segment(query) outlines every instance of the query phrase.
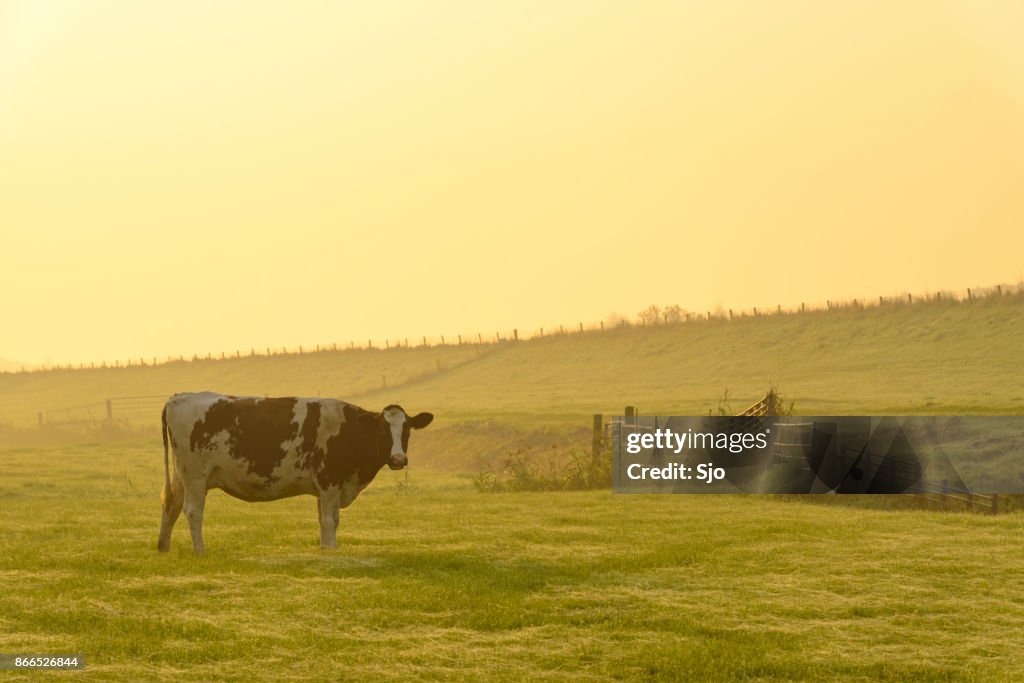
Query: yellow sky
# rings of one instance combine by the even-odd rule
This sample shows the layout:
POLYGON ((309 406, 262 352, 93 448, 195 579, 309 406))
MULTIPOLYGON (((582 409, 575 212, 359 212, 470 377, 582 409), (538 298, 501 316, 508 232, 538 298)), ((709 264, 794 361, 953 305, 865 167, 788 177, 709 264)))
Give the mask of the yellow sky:
POLYGON ((573 324, 670 302, 695 311, 983 285, 1020 279, 1024 263, 1024 6, 1015 0, 890 2, 568 2, 78 2, 0 1, 0 358, 58 362, 106 359, 573 324))

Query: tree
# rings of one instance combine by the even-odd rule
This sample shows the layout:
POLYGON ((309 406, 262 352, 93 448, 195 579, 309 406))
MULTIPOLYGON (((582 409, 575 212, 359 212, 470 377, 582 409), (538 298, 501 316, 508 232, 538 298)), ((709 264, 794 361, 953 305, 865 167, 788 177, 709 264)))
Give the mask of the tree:
POLYGON ((661 312, 658 306, 652 304, 646 309, 638 313, 638 317, 643 325, 651 324, 655 324, 659 321, 661 312))

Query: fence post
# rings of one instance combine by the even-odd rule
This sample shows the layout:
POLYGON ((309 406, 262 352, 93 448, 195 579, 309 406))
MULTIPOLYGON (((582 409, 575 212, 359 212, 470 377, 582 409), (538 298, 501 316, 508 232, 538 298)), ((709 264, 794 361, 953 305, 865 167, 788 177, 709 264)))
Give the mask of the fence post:
POLYGON ((971 288, 968 288, 967 290, 968 300, 970 300, 973 298, 971 288))
POLYGON ((513 331, 513 339, 516 341, 518 341, 518 332, 517 328, 514 328, 513 331))
POLYGON ((908 299, 908 304, 912 304, 912 294, 908 293, 907 297, 908 299))
POLYGON ((603 416, 600 414, 593 414, 592 449, 592 463, 595 467, 599 464, 600 460, 603 430, 603 416))
POLYGON ((801 304, 801 313, 804 313, 805 311, 805 304, 803 301, 801 304))
POLYGON ((107 398, 105 404, 106 402, 106 411, 108 420, 112 420, 113 415, 112 414, 112 399, 107 398))
POLYGON ((998 295, 1002 296, 1002 289, 1001 285, 997 285, 997 291, 998 295))
POLYGON ((636 408, 633 406, 626 406, 624 411, 625 415, 625 424, 636 424, 636 408))
POLYGON ((881 296, 879 296, 879 306, 882 306, 883 304, 883 297, 881 296))

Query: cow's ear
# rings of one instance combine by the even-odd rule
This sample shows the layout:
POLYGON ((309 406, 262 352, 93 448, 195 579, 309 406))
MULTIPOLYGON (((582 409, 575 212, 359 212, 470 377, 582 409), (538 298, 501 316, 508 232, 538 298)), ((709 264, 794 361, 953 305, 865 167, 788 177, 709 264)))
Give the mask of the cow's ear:
POLYGON ((376 426, 378 420, 379 414, 366 412, 361 414, 358 419, 358 420, 362 425, 367 427, 376 426))
POLYGON ((430 424, 434 417, 432 413, 426 412, 422 412, 408 419, 408 422, 411 428, 416 429, 420 429, 424 428, 430 424))

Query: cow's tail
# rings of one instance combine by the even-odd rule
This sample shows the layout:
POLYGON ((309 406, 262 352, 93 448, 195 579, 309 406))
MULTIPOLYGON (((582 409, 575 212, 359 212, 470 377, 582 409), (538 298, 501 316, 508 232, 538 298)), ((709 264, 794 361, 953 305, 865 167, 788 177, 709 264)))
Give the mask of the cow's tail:
POLYGON ((162 502, 166 505, 171 498, 172 494, 169 472, 169 443, 167 421, 167 407, 165 403, 161 416, 162 426, 162 434, 164 453, 165 475, 165 484, 162 497, 162 502))

